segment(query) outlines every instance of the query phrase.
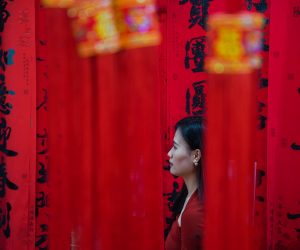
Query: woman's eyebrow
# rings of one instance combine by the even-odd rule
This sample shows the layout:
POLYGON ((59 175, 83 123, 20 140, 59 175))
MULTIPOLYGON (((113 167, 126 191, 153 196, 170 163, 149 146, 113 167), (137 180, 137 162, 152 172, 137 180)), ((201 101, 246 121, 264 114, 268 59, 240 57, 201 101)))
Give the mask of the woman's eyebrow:
POLYGON ((174 139, 173 143, 177 145, 179 145, 174 139))

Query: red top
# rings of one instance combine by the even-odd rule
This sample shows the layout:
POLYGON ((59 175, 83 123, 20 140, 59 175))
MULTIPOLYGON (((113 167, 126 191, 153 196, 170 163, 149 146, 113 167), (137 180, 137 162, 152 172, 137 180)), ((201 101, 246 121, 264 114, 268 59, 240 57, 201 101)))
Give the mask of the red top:
POLYGON ((202 241, 203 237, 203 224, 204 218, 203 207, 196 191, 192 195, 188 202, 184 211, 181 218, 181 227, 179 227, 178 222, 178 215, 173 223, 165 243, 165 250, 199 250, 203 249, 203 245, 202 241))

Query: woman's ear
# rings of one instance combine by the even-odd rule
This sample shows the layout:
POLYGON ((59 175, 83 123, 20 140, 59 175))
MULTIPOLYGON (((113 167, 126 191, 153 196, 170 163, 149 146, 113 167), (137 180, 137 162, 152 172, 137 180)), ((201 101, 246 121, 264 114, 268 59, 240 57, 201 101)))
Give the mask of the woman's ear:
POLYGON ((200 149, 196 149, 192 151, 192 161, 195 162, 199 162, 199 161, 201 158, 201 153, 200 149))

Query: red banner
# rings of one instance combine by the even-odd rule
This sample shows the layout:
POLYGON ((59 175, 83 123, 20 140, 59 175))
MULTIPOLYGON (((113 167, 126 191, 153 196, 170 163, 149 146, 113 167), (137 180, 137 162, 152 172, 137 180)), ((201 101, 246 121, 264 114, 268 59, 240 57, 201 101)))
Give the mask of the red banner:
POLYGON ((48 52, 49 54, 48 45, 48 38, 46 34, 47 28, 45 22, 39 21, 45 18, 45 11, 41 8, 37 0, 36 3, 36 47, 36 69, 37 73, 36 75, 37 83, 36 90, 37 94, 36 103, 36 114, 37 118, 36 133, 36 181, 36 206, 35 215, 36 221, 35 246, 37 249, 41 249, 49 247, 49 226, 50 220, 49 199, 50 188, 49 187, 49 121, 48 117, 49 107, 49 71, 48 52))
POLYGON ((35 179, 36 145, 35 141, 36 135, 36 72, 35 39, 35 11, 34 2, 16 1, 1 1, 1 24, 0 28, 1 36, 0 42, 1 48, 1 106, 0 110, 1 114, 0 157, 1 162, 0 165, 0 225, 1 229, 0 238, 1 249, 33 249, 35 244, 34 240, 35 234, 35 179))
POLYGON ((300 135, 299 131, 300 125, 300 66, 299 62, 300 50, 300 35, 298 31, 300 26, 300 1, 295 0, 283 2, 274 1, 271 6, 270 55, 269 80, 269 96, 268 100, 269 110, 268 143, 268 197, 268 249, 286 249, 293 250, 300 249, 300 189, 299 183, 300 171, 299 167, 300 159, 300 135))
POLYGON ((211 1, 203 1, 197 6, 191 1, 174 1, 167 3, 161 2, 161 17, 163 36, 163 43, 160 58, 161 83, 163 84, 162 109, 163 138, 164 160, 163 172, 165 216, 165 232, 166 234, 172 222, 171 214, 170 210, 173 204, 174 199, 181 189, 182 180, 178 178, 174 178, 169 172, 169 167, 167 153, 170 149, 173 142, 174 130, 174 126, 177 121, 184 116, 205 115, 206 105, 206 85, 207 75, 204 71, 204 59, 207 52, 206 32, 205 21, 208 16, 208 12, 211 7, 211 1), (195 8, 200 8, 201 10, 197 16, 192 13, 195 8))

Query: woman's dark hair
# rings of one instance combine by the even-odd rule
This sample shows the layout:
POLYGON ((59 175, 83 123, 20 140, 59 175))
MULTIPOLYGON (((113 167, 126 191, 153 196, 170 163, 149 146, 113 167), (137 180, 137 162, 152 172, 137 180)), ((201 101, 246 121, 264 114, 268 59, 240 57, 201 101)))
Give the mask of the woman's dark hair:
MULTIPOLYGON (((202 117, 196 116, 188 117, 182 119, 176 123, 175 127, 175 131, 179 129, 183 138, 189 146, 191 150, 200 149, 201 153, 201 157, 198 166, 196 166, 196 172, 198 183, 198 194, 199 198, 203 203, 204 199, 204 178, 203 167, 204 157, 203 159, 204 153, 204 146, 203 148, 204 140, 204 135, 205 131, 204 120, 202 117)), ((175 200, 172 209, 173 214, 170 226, 171 228, 172 223, 176 218, 176 216, 180 214, 187 196, 188 192, 187 188, 185 184, 183 184, 182 188, 175 200)), ((166 232, 165 237, 169 233, 170 228, 166 232)))

